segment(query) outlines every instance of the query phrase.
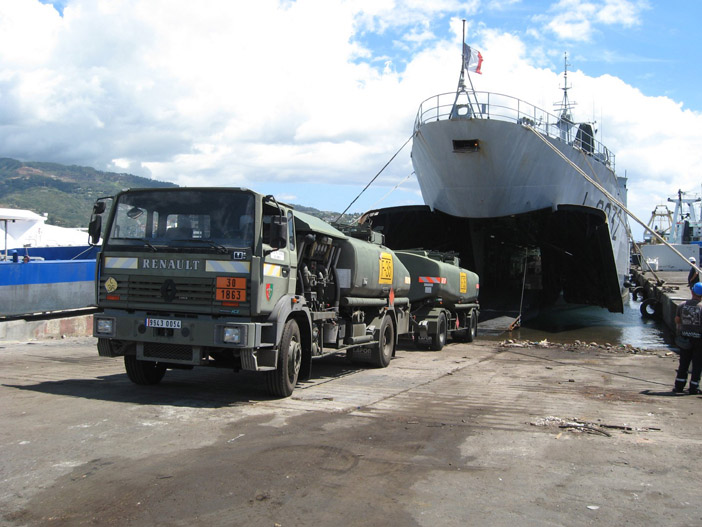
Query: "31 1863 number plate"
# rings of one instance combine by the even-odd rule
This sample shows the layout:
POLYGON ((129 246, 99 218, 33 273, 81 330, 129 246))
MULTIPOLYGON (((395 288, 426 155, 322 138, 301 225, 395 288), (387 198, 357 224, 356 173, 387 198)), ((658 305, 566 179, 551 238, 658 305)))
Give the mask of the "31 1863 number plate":
POLYGON ((177 329, 181 328, 181 320, 167 319, 147 318, 145 324, 148 327, 162 328, 177 329))

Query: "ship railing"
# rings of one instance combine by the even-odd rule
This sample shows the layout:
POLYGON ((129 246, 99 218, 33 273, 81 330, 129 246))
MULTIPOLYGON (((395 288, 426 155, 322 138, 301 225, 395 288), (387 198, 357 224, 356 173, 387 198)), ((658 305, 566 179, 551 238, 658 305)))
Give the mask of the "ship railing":
POLYGON ((520 99, 506 95, 490 92, 459 91, 432 96, 421 103, 415 120, 414 131, 418 130, 421 125, 435 121, 463 119, 494 119, 531 126, 545 136, 565 143, 584 152, 614 170, 616 156, 605 146, 591 135, 592 126, 583 126, 568 119, 564 119, 520 99))

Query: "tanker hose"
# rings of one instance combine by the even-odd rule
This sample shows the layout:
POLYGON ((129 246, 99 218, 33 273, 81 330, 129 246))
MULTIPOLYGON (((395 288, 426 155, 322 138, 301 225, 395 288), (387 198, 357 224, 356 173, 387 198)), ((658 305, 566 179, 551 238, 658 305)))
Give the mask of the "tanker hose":
POLYGON ((326 281, 324 275, 321 271, 319 271, 316 277, 317 294, 320 299, 324 299, 324 292, 326 281))
POLYGON ((298 266, 300 266, 306 250, 307 246, 313 243, 316 239, 314 235, 309 232, 302 240, 298 249, 298 266))
POLYGON ((311 280, 312 275, 307 266, 308 265, 303 265, 300 269, 301 280, 303 285, 303 290, 308 291, 311 287, 311 280))

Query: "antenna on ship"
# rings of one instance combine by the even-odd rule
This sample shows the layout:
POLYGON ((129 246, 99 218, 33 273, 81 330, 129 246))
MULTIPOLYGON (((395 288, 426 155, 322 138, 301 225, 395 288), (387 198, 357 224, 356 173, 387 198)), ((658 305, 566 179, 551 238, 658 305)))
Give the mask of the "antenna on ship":
POLYGON ((563 92, 563 98, 560 103, 556 103, 556 109, 559 113, 559 118, 556 125, 560 132, 560 137, 562 141, 567 141, 570 128, 575 124, 572 119, 571 109, 575 106, 575 102, 571 103, 568 97, 568 91, 572 86, 568 86, 568 72, 567 51, 564 54, 564 84, 562 88, 563 92))

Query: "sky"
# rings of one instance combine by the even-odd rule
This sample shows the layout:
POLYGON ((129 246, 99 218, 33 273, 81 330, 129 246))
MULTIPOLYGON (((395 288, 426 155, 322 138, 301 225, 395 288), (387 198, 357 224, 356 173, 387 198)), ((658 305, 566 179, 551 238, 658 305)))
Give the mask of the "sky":
MULTIPOLYGON (((398 155, 348 210, 359 213, 377 207, 423 203, 410 161, 412 127, 420 103, 431 96, 456 90, 461 62, 462 19, 466 21, 466 42, 483 55, 482 75, 471 75, 475 89, 508 94, 552 112, 562 93, 564 54, 568 53, 570 93, 575 120, 595 122, 599 140, 615 153, 617 174, 628 178, 628 208, 646 224, 654 208, 682 190, 692 195, 702 192, 702 92, 700 84, 702 2, 675 0, 255 0, 0 0, 0 157, 71 164, 143 176, 187 186, 240 186, 276 196, 279 200, 338 212, 345 210, 394 155, 398 155)), ((644 230, 633 224, 636 240, 644 230)))

